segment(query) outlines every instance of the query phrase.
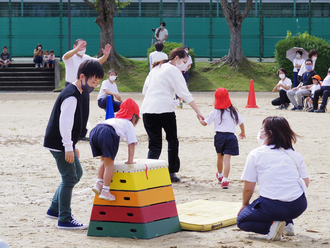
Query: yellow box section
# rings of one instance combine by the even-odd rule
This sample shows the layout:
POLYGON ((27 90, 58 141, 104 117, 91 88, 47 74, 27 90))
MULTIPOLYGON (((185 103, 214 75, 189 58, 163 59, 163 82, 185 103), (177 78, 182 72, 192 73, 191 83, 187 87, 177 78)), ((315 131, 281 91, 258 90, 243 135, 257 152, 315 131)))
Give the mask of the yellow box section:
POLYGON ((174 193, 171 186, 162 187, 151 189, 140 191, 133 192, 129 191, 112 191, 111 189, 111 193, 116 197, 116 201, 110 201, 99 199, 96 194, 94 200, 94 205, 120 206, 128 206, 141 207, 175 200, 174 193))
POLYGON ((113 190, 124 190, 135 191, 164 186, 167 185, 171 185, 171 181, 169 176, 169 172, 167 167, 163 168, 150 170, 131 173, 118 172, 114 172, 112 180, 110 187, 113 190))

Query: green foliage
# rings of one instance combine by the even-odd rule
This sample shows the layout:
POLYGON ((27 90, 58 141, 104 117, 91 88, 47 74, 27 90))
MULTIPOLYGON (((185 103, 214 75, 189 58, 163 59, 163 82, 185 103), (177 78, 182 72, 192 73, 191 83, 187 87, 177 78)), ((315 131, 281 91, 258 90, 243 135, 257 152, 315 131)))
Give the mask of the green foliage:
MULTIPOLYGON (((279 80, 275 73, 278 68, 275 63, 261 63, 248 61, 244 61, 240 66, 237 72, 227 64, 219 69, 217 65, 213 66, 208 63, 197 63, 193 74, 190 74, 189 83, 189 91, 214 91, 220 87, 224 87, 231 91, 249 91, 250 81, 253 78, 255 91, 271 91, 278 82, 279 80)), ((139 61, 126 59, 119 62, 123 64, 125 69, 114 68, 118 73, 118 79, 117 84, 119 92, 141 92, 146 78, 149 72, 148 61, 139 61)), ((61 69, 61 80, 60 89, 64 89, 65 75, 64 63, 60 61, 61 69)), ((105 75, 103 80, 107 79, 107 73, 110 68, 108 64, 103 64, 105 75)), ((94 91, 99 91, 100 87, 99 87, 94 91)))
MULTIPOLYGON (((182 43, 169 42, 165 42, 164 44, 164 48, 162 52, 166 53, 169 57, 170 52, 174 49, 180 47, 182 47, 182 43)), ((194 50, 195 49, 191 48, 189 50, 189 55, 191 56, 193 63, 191 66, 191 70, 190 68, 189 72, 192 73, 195 67, 195 55, 194 50)), ((148 62, 149 64, 149 54, 152 52, 156 51, 155 47, 153 46, 152 46, 147 50, 147 54, 148 62)))
POLYGON ((308 52, 313 49, 316 49, 318 53, 318 57, 316 62, 315 71, 320 75, 322 79, 326 76, 328 69, 330 65, 330 44, 323 39, 310 35, 306 32, 302 34, 298 33, 296 36, 292 36, 291 32, 287 30, 287 35, 286 39, 280 41, 276 44, 275 53, 275 58, 277 62, 279 68, 285 68, 288 73, 288 77, 292 79, 293 64, 290 60, 286 58, 286 51, 294 47, 302 47, 308 52))
POLYGON ((114 1, 115 3, 115 9, 116 7, 115 11, 118 13, 122 12, 119 10, 123 8, 124 8, 129 5, 130 5, 131 0, 128 0, 124 2, 125 1, 113 0, 93 0, 90 2, 92 2, 95 8, 95 10, 96 12, 105 11, 106 14, 108 14, 111 12, 108 10, 103 10, 98 8, 98 5, 99 1, 108 1, 106 2, 114 1))

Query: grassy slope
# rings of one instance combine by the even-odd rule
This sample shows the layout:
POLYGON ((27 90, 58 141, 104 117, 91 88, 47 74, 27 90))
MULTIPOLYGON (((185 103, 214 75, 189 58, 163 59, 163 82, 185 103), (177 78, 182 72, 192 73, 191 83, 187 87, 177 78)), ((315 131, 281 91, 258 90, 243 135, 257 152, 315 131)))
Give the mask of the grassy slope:
MULTIPOLYGON (((250 81, 253 78, 255 91, 270 91, 279 80, 279 79, 276 75, 277 68, 275 63, 262 63, 247 61, 241 65, 235 74, 235 68, 231 68, 228 66, 224 66, 220 68, 216 65, 212 66, 208 63, 196 63, 196 67, 190 76, 189 83, 189 91, 213 91, 220 87, 224 87, 231 91, 249 91, 250 81)), ((117 84, 119 92, 138 92, 142 91, 143 83, 149 71, 148 61, 143 61, 129 60, 125 62, 125 69, 121 70, 117 70, 119 77, 117 84)), ((63 62, 61 62, 61 84, 60 88, 64 88, 64 75, 65 71, 63 62)), ((106 73, 109 69, 109 65, 104 65, 105 75, 104 79, 108 78, 107 77, 106 73)))

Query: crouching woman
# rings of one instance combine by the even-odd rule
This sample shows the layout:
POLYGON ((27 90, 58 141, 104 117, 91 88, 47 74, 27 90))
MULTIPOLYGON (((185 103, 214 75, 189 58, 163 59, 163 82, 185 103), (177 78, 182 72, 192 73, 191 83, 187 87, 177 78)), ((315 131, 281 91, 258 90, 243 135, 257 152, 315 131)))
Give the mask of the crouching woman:
POLYGON ((248 155, 242 176, 244 182, 242 207, 237 218, 237 224, 240 229, 244 231, 253 232, 267 235, 267 240, 280 240, 282 235, 294 235, 293 220, 302 214, 307 209, 307 188, 309 184, 309 179, 302 156, 292 148, 292 143, 295 143, 298 135, 291 129, 289 124, 285 118, 281 117, 268 117, 263 120, 262 127, 258 134, 258 141, 262 146, 251 151, 248 155), (256 183, 258 183, 260 196, 250 204, 250 200, 255 189, 256 183))

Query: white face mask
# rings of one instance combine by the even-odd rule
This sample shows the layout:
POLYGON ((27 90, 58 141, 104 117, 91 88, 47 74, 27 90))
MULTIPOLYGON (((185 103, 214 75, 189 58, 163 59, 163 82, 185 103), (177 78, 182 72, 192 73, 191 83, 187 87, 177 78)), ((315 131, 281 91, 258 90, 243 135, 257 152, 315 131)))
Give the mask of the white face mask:
POLYGON ((283 79, 285 78, 285 74, 279 74, 279 76, 282 80, 283 79))
POLYGON ((266 133, 267 132, 262 133, 260 130, 257 135, 257 139, 259 144, 262 145, 266 144, 265 143, 265 140, 268 138, 261 139, 260 137, 261 135, 266 133))
POLYGON ((81 56, 83 56, 85 54, 86 50, 86 49, 76 52, 81 56))
POLYGON ((185 70, 186 66, 186 64, 179 59, 176 64, 176 67, 181 71, 185 70), (180 60, 181 63, 180 64, 178 63, 180 60))
POLYGON ((117 78, 117 76, 111 76, 109 77, 110 81, 113 81, 111 82, 115 81, 117 78))
POLYGON ((300 54, 296 54, 296 58, 300 58, 301 55, 300 54))
POLYGON ((313 58, 312 56, 312 61, 314 61, 314 63, 317 59, 318 58, 314 56, 313 58))

